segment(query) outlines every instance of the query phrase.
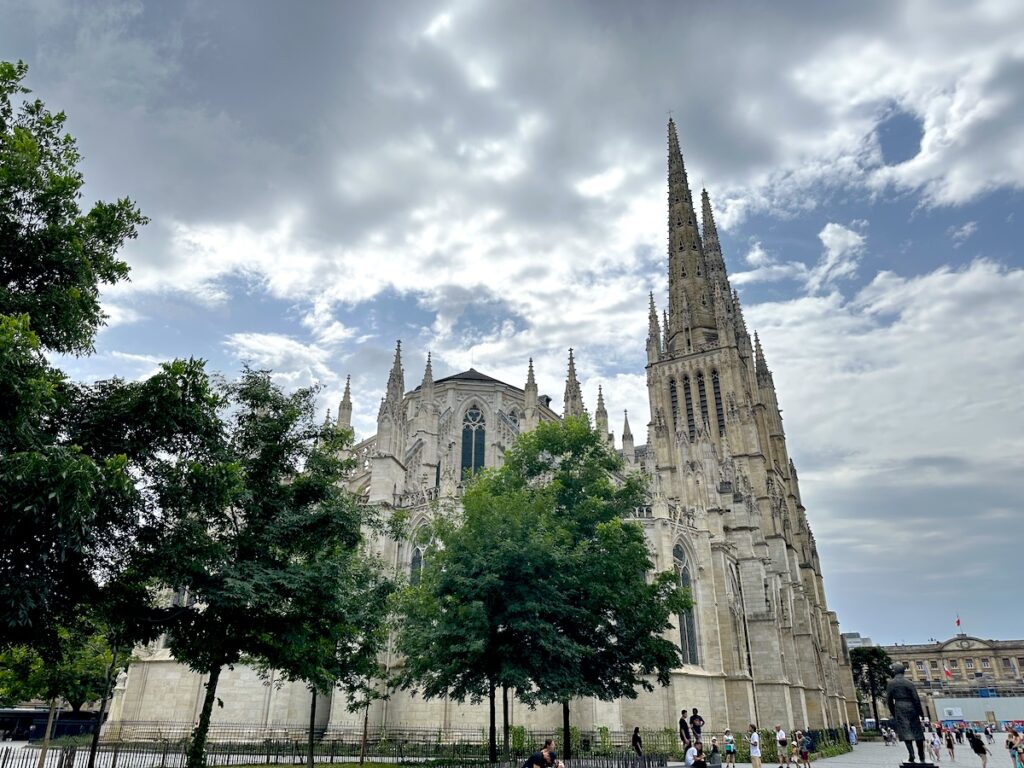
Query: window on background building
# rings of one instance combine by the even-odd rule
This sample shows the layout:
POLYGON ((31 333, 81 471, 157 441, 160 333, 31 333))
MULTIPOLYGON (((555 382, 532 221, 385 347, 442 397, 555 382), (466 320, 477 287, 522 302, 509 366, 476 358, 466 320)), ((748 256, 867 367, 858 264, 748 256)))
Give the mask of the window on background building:
POLYGON ((985 658, 981 659, 981 665, 983 669, 990 669, 991 666, 990 661, 988 658, 985 658))
POLYGON ((938 669, 938 661, 936 660, 931 660, 930 663, 930 667, 933 671, 938 669))
POLYGON ((695 435, 695 422, 692 396, 689 376, 683 376, 683 385, 688 433, 690 438, 693 439, 695 435))
MULTIPOLYGON (((680 646, 682 653, 682 661, 686 664, 698 664, 698 645, 695 625, 694 608, 692 607, 679 615, 680 646)), ((673 550, 674 564, 678 575, 680 586, 689 590, 695 606, 696 601, 692 586, 692 579, 686 556, 685 550, 681 544, 676 544, 673 550)))
POLYGON ((703 372, 698 372, 696 376, 697 386, 702 422, 709 423, 708 402, 703 372))
POLYGON ((1024 673, 1024 657, 1018 657, 1017 660, 1018 670, 1023 673, 1024 673))
POLYGON ((1002 658, 1002 664, 1003 668, 1008 670, 1012 670, 1013 666, 1011 658, 1002 658))
POLYGON ((461 466, 463 475, 474 474, 484 466, 485 446, 485 420, 481 410, 472 406, 465 414, 463 425, 462 448, 462 459, 461 466))
POLYGON ((965 662, 965 668, 969 670, 970 670, 974 669, 975 665, 973 659, 966 659, 965 662))
POLYGON ((923 661, 917 661, 916 663, 915 661, 917 671, 923 673, 924 673, 925 669, 925 665, 923 661))
POLYGON ((949 662, 949 666, 951 670, 955 670, 958 669, 958 661, 955 659, 951 659, 949 662))

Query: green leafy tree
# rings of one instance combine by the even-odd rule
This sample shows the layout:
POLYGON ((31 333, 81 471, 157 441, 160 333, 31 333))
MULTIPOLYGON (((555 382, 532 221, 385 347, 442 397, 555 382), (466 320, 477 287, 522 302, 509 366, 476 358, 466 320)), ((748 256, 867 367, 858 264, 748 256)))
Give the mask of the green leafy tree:
POLYGON ((623 475, 622 461, 584 418, 569 418, 561 422, 543 423, 519 440, 507 456, 500 473, 509 489, 528 488, 551 495, 550 522, 568 543, 557 569, 560 602, 552 604, 547 624, 563 641, 551 646, 554 653, 541 661, 529 697, 542 702, 561 702, 563 713, 563 746, 565 757, 571 757, 572 743, 569 722, 569 700, 576 697, 593 697, 603 700, 637 697, 638 689, 653 690, 654 683, 665 685, 682 658, 677 644, 664 636, 672 625, 672 617, 691 605, 689 595, 679 588, 675 575, 667 572, 646 577, 653 568, 641 525, 626 519, 644 502, 645 486, 639 474, 623 475))
POLYGON ((563 703, 563 751, 568 757, 572 743, 568 725, 569 699, 585 695, 605 699, 637 696, 637 690, 667 683, 681 656, 677 645, 663 636, 672 625, 672 616, 690 604, 671 573, 645 577, 652 567, 642 527, 625 519, 643 500, 643 485, 637 477, 621 477, 622 464, 585 420, 569 419, 562 423, 543 424, 520 438, 506 456, 502 469, 481 474, 465 494, 463 520, 442 520, 435 533, 441 545, 428 561, 420 585, 408 591, 404 605, 405 621, 398 646, 406 658, 401 682, 431 696, 447 695, 459 700, 490 701, 490 757, 496 759, 495 687, 508 685, 525 703, 558 702, 563 703))
POLYGON ((537 648, 561 642, 558 636, 546 631, 543 622, 547 604, 560 600, 554 580, 537 578, 538 574, 553 572, 557 564, 558 545, 546 521, 549 498, 524 491, 501 493, 496 475, 484 473, 466 490, 462 517, 440 516, 433 529, 436 546, 430 550, 417 584, 410 586, 402 596, 399 615, 403 618, 396 646, 405 659, 397 679, 400 685, 417 689, 425 698, 449 697, 457 701, 489 702, 488 749, 491 762, 497 761, 496 690, 502 686, 529 689, 536 660, 554 652, 539 653, 537 648))
POLYGON ((104 502, 132 497, 132 479, 121 456, 92 457, 64 435, 61 416, 69 389, 64 376, 45 361, 46 352, 82 354, 91 351, 95 331, 105 321, 98 300, 100 286, 125 280, 128 267, 116 254, 146 220, 129 200, 96 204, 86 213, 79 208, 83 178, 77 167, 80 159, 74 139, 64 129, 65 115, 50 113, 40 100, 14 104, 28 90, 21 85, 28 68, 22 63, 0 62, 0 543, 0 648, 25 645, 37 650, 48 664, 59 664, 64 646, 58 632, 77 623, 83 608, 95 603, 99 582, 97 542, 115 539, 125 504, 104 502))
POLYGON ((888 681, 892 675, 891 671, 892 659, 883 648, 876 646, 854 648, 850 652, 851 666, 855 682, 858 687, 871 701, 876 728, 880 727, 880 722, 877 704, 878 697, 884 695, 888 681))
POLYGON ((153 469, 154 514, 139 536, 145 547, 134 568, 154 582, 187 592, 191 599, 166 610, 161 624, 169 630, 169 645, 177 660, 208 676, 202 709, 190 748, 188 767, 197 768, 204 762, 206 740, 221 670, 246 658, 265 659, 269 665, 282 664, 296 677, 322 687, 337 669, 343 650, 335 642, 363 636, 362 614, 347 614, 351 627, 339 635, 336 624, 350 605, 338 596, 361 588, 351 580, 366 572, 356 565, 366 526, 374 522, 371 511, 358 504, 342 485, 346 464, 338 459, 348 434, 314 423, 315 391, 307 388, 287 395, 271 382, 269 372, 246 370, 237 382, 224 385, 224 426, 220 438, 206 443, 186 461, 166 461, 153 469), (329 653, 313 650, 313 643, 326 643, 338 658, 328 664, 329 653), (299 664, 302 648, 312 653, 309 665, 299 664), (317 618, 326 609, 328 618, 317 618))

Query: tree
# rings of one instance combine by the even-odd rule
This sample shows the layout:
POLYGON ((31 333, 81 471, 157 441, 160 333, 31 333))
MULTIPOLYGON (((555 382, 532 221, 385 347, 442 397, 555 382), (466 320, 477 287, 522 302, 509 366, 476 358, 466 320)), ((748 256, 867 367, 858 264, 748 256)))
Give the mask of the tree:
MULTIPOLYGON (((373 523, 373 511, 361 506, 343 487, 345 463, 338 458, 347 434, 314 423, 315 391, 307 388, 287 395, 273 384, 268 372, 246 369, 237 382, 223 385, 223 430, 218 439, 211 439, 185 460, 166 460, 153 469, 154 511, 139 535, 143 545, 133 570, 157 584, 186 592, 190 598, 166 610, 161 620, 176 659, 208 677, 202 710, 194 732, 188 760, 189 768, 201 767, 221 669, 247 658, 288 663, 294 674, 321 686, 333 670, 293 666, 303 647, 338 639, 316 625, 318 614, 326 608, 329 622, 336 622, 348 604, 337 595, 345 595, 361 570, 356 558, 363 541, 363 526, 373 523)), ((362 635, 361 614, 349 614, 350 637, 362 635)), ((314 659, 322 664, 329 654, 317 652, 314 659)))
POLYGON ((891 676, 892 659, 883 648, 875 646, 853 648, 850 652, 850 660, 855 683, 870 699, 877 729, 880 725, 877 703, 878 697, 884 695, 888 681, 891 676))
POLYGON ((429 557, 419 585, 406 593, 399 649, 406 657, 401 684, 416 687, 427 696, 447 695, 458 700, 490 701, 490 758, 496 759, 495 688, 508 685, 525 703, 558 702, 563 704, 564 755, 572 750, 568 724, 569 699, 583 695, 606 699, 635 696, 637 688, 653 689, 651 678, 664 685, 681 657, 677 645, 663 636, 671 626, 671 616, 687 607, 689 601, 671 574, 656 574, 649 582, 646 575, 652 568, 642 527, 624 519, 641 501, 644 489, 638 478, 620 476, 621 463, 585 420, 569 419, 562 423, 543 424, 520 438, 506 456, 503 468, 479 475, 466 492, 462 519, 442 519, 436 527, 439 549, 429 557))
POLYGON ((28 70, 23 63, 0 62, 0 542, 0 649, 24 644, 37 650, 48 663, 59 663, 62 646, 58 630, 74 625, 83 607, 93 604, 98 587, 96 542, 112 538, 125 504, 104 505, 101 501, 131 497, 132 480, 119 456, 96 460, 62 434, 65 423, 59 418, 69 389, 62 374, 46 362, 43 352, 84 354, 91 351, 94 334, 105 318, 99 304, 99 287, 126 279, 127 266, 116 254, 146 221, 131 201, 98 202, 85 214, 79 205, 83 177, 76 167, 80 159, 74 139, 64 131, 65 115, 49 113, 41 101, 26 102, 17 110, 12 100, 28 91, 21 84, 28 70))
POLYGON ((446 696, 458 701, 489 702, 489 760, 497 761, 495 697, 498 686, 529 689, 536 664, 552 653, 536 649, 561 640, 544 629, 546 605, 559 600, 554 580, 536 577, 557 568, 558 545, 545 520, 550 501, 542 494, 499 491, 497 476, 486 471, 477 477, 464 494, 461 519, 453 515, 439 516, 432 529, 436 544, 425 561, 418 584, 410 585, 402 596, 397 649, 405 658, 397 680, 401 686, 418 690, 426 698, 446 696))
POLYGON ((603 700, 637 696, 637 689, 653 690, 651 679, 664 686, 682 658, 678 646, 664 635, 672 627, 672 617, 690 606, 689 597, 671 573, 655 574, 649 581, 646 576, 653 568, 642 527, 626 519, 643 503, 645 490, 642 478, 636 474, 622 476, 623 463, 585 418, 569 418, 561 422, 543 423, 519 440, 507 456, 500 473, 507 488, 540 490, 551 495, 550 522, 568 544, 560 559, 557 588, 564 600, 552 604, 548 623, 563 641, 550 646, 554 653, 540 665, 529 697, 542 702, 561 702, 563 711, 563 751, 570 758, 569 700, 575 697, 593 697, 603 700))

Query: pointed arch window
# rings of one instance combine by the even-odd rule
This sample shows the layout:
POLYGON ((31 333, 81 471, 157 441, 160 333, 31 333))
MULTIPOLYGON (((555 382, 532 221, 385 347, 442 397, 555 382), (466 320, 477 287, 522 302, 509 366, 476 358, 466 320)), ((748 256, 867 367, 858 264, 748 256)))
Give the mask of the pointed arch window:
POLYGON ((672 422, 674 430, 678 430, 678 393, 675 379, 671 379, 669 385, 670 396, 672 416, 672 422))
POLYGON ((485 419, 481 410, 474 406, 467 410, 463 422, 462 447, 462 458, 461 467, 463 476, 474 474, 484 466, 486 430, 485 419))
POLYGON ((424 551, 422 546, 416 546, 413 551, 410 564, 410 582, 413 586, 418 585, 420 581, 423 562, 424 551))
POLYGON ((721 394, 720 378, 718 370, 712 370, 712 386, 715 403, 716 417, 719 434, 725 436, 725 423, 724 412, 721 394))
POLYGON ((696 431, 692 396, 689 376, 683 376, 683 385, 685 405, 687 419, 688 433, 691 440, 695 437, 696 431))
POLYGON ((695 605, 679 615, 679 625, 681 656, 683 664, 699 664, 698 647, 698 642, 695 623, 694 608, 696 603, 694 590, 692 588, 692 578, 685 550, 682 544, 678 543, 674 546, 673 553, 674 564, 678 577, 680 586, 689 590, 695 605))
POLYGON ((696 376, 698 393, 702 423, 709 423, 708 402, 705 383, 704 373, 698 372, 696 376))

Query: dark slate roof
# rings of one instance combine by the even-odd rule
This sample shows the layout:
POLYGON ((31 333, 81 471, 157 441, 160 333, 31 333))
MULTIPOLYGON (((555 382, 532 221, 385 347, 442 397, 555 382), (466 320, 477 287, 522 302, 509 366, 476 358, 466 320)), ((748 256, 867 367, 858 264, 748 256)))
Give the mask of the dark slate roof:
MULTIPOLYGON (((433 384, 437 385, 453 381, 465 381, 488 382, 498 383, 515 390, 523 391, 520 387, 513 386, 478 371, 474 368, 471 368, 466 371, 439 379, 435 380, 433 384)), ((417 391, 422 387, 418 386, 412 391, 417 391)))

